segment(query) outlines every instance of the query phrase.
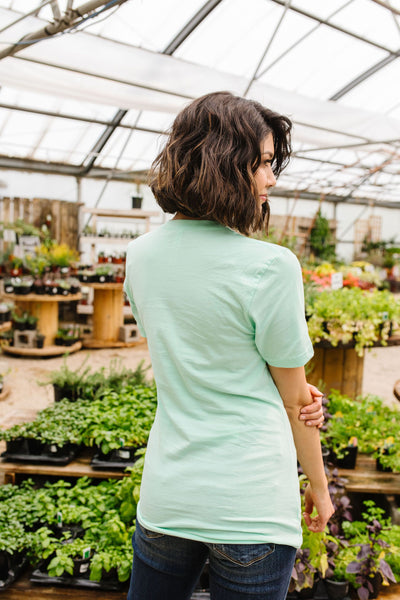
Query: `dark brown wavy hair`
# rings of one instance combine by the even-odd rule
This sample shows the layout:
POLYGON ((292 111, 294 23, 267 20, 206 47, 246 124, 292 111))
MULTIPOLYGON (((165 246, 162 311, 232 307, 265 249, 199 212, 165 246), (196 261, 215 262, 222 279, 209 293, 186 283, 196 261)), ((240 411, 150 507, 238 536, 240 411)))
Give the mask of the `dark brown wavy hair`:
POLYGON ((267 229, 270 211, 268 202, 260 204, 254 175, 261 162, 260 144, 272 132, 274 143, 274 154, 272 168, 276 178, 289 162, 291 150, 290 134, 292 125, 289 119, 264 107, 258 102, 235 96, 228 92, 215 92, 196 99, 178 114, 172 126, 166 145, 154 161, 150 173, 150 186, 159 205, 167 213, 179 212, 188 217, 213 220, 247 235, 263 228, 267 229))

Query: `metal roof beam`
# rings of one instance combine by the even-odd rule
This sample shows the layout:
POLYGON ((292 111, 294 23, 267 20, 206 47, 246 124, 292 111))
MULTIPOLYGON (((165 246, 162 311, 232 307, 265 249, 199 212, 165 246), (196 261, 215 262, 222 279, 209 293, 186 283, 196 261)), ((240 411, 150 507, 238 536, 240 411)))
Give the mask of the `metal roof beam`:
MULTIPOLYGON (((385 51, 390 54, 393 54, 393 51, 389 48, 370 39, 364 37, 351 31, 339 26, 332 23, 313 14, 294 6, 290 6, 290 10, 316 21, 339 32, 343 33, 377 48, 385 51)), ((285 0, 270 0, 282 6, 286 5, 285 4, 285 0)))
POLYGON ((289 190, 281 188, 273 188, 270 192, 270 196, 293 198, 297 197, 300 199, 316 201, 320 201, 322 194, 324 202, 328 202, 336 204, 347 203, 345 204, 368 205, 372 205, 376 207, 400 209, 400 202, 394 201, 393 202, 381 200, 381 201, 370 198, 361 197, 357 198, 352 197, 348 199, 345 197, 333 194, 323 194, 323 192, 313 192, 306 190, 289 190))
POLYGON ((396 52, 386 57, 368 69, 363 73, 354 79, 341 89, 330 97, 329 100, 336 101, 348 93, 357 86, 373 75, 380 70, 392 62, 400 56, 400 49, 396 52))
MULTIPOLYGON (((15 54, 19 51, 42 40, 72 28, 80 24, 85 19, 84 17, 102 6, 106 5, 105 10, 114 6, 122 4, 128 0, 125 0, 95 0, 90 0, 77 8, 68 10, 60 19, 56 18, 53 22, 38 30, 24 36, 16 43, 6 48, 0 52, 0 59, 15 54)), ((51 5, 55 6, 53 0, 51 5)))
POLYGON ((54 0, 43 0, 40 5, 30 11, 26 13, 25 13, 16 19, 16 20, 9 23, 4 27, 0 29, 0 33, 2 33, 16 24, 24 20, 28 17, 34 15, 35 15, 44 7, 52 2, 54 0))
POLYGON ((163 54, 172 55, 177 49, 187 38, 200 24, 221 2, 223 0, 208 0, 193 17, 189 21, 167 46, 163 52, 163 54))
POLYGON ((84 175, 88 173, 94 165, 95 162, 102 150, 128 111, 119 109, 117 112, 111 122, 106 128, 83 161, 82 164, 81 175, 84 175), (86 165, 86 161, 88 161, 86 165))
MULTIPOLYGON (((53 163, 46 161, 41 161, 4 156, 0 156, 0 169, 11 170, 18 170, 30 172, 67 176, 82 177, 82 169, 80 165, 70 165, 62 163, 53 163)), ((98 167, 94 167, 89 174, 85 175, 86 178, 99 179, 109 179, 119 181, 124 181, 132 183, 136 181, 142 183, 147 181, 147 172, 119 171, 98 167)))
POLYGON ((382 0, 371 0, 374 2, 385 8, 393 13, 393 14, 400 15, 400 10, 398 9, 397 9, 386 2, 382 0))
MULTIPOLYGON (((39 109, 0 103, 0 108, 16 111, 26 112, 34 114, 65 119, 74 120, 79 122, 83 122, 91 124, 110 126, 112 125, 112 120, 99 119, 80 116, 65 113, 61 113, 56 111, 44 110, 39 109)), ((118 123, 118 128, 133 130, 160 135, 166 135, 166 132, 160 130, 139 126, 134 126, 122 123, 118 123)))
MULTIPOLYGON (((266 67, 262 72, 257 75, 258 80, 264 75, 276 64, 289 53, 295 49, 298 45, 306 39, 320 27, 321 23, 318 23, 309 31, 300 37, 297 41, 292 44, 266 67)), ((332 13, 327 17, 327 21, 338 13, 354 1, 355 0, 348 0, 345 4, 341 6, 332 13)))

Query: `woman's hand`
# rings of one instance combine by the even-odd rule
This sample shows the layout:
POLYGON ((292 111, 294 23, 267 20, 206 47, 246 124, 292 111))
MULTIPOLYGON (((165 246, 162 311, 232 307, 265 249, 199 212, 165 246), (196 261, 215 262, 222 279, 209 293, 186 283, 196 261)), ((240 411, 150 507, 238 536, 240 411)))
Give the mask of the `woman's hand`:
POLYGON ((305 490, 305 507, 303 515, 306 524, 309 530, 313 532, 323 532, 330 518, 334 514, 334 509, 327 488, 324 489, 320 492, 315 492, 312 488, 311 484, 308 484, 305 490), (313 517, 311 516, 314 508, 317 510, 317 514, 313 517))
POLYGON ((324 422, 324 419, 322 407, 322 403, 323 393, 319 391, 317 387, 316 387, 311 384, 307 383, 310 392, 313 399, 313 403, 303 407, 300 411, 299 420, 305 421, 305 425, 312 427, 316 427, 321 428, 324 422))

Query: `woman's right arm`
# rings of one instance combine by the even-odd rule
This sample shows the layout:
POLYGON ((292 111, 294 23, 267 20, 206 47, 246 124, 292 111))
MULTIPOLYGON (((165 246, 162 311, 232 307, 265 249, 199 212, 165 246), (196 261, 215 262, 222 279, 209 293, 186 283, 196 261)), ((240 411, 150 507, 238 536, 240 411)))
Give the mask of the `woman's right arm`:
POLYGON ((269 367, 270 372, 280 394, 290 421, 295 445, 299 462, 310 483, 306 488, 305 497, 305 508, 304 519, 310 531, 318 532, 323 531, 334 511, 330 497, 322 457, 318 427, 306 427, 304 423, 299 420, 299 410, 303 407, 312 403, 312 397, 305 376, 304 367, 291 368, 269 367), (317 515, 311 518, 314 506, 317 510, 317 515))

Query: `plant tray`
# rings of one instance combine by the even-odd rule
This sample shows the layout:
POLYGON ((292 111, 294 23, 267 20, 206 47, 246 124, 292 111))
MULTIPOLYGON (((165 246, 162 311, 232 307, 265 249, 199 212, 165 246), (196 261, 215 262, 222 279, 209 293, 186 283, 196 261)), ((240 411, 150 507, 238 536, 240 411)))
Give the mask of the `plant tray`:
POLYGON ((47 464, 64 466, 70 463, 77 455, 81 448, 78 444, 67 444, 61 448, 53 444, 44 444, 35 440, 24 438, 7 442, 7 450, 1 454, 4 461, 31 463, 42 464, 47 464))
MULTIPOLYGON (((310 596, 306 593, 311 591, 310 588, 302 590, 301 592, 288 592, 287 597, 286 595, 286 600, 301 600, 304 598, 313 598, 313 600, 328 600, 328 595, 325 587, 324 580, 320 580, 317 585, 314 594, 310 596)), ((350 600, 350 597, 346 595, 342 600, 350 600)))
POLYGON ((49 576, 47 572, 41 570, 42 567, 39 563, 39 567, 33 571, 30 578, 30 582, 50 586, 57 585, 69 587, 81 587, 94 590, 121 591, 126 587, 127 583, 112 579, 96 581, 92 581, 88 578, 82 577, 73 577, 67 574, 59 577, 54 576, 54 577, 49 576))
POLYGON ((134 464, 138 460, 139 456, 134 456, 138 448, 126 447, 121 447, 113 450, 109 453, 105 454, 98 448, 91 461, 91 467, 94 469, 103 469, 110 470, 108 469, 122 470, 134 464))
POLYGON ((19 555, 17 557, 11 556, 9 560, 9 569, 6 578, 2 579, 0 577, 0 593, 7 588, 16 581, 28 564, 29 562, 28 557, 19 555))

